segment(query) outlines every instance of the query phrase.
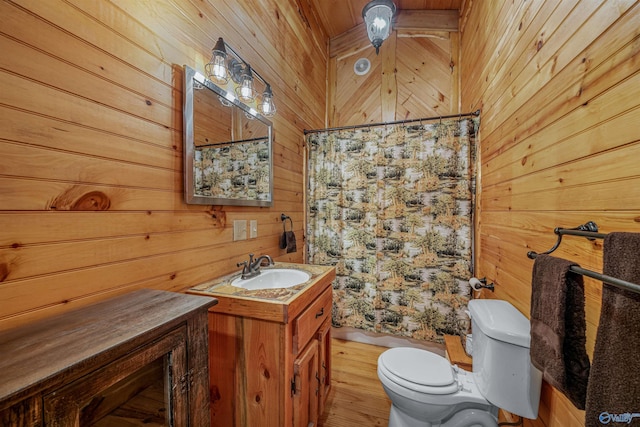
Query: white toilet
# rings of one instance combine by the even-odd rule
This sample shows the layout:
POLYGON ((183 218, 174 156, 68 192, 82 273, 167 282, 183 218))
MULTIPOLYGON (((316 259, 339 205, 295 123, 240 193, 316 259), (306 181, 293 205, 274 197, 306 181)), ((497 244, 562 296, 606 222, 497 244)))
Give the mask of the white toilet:
POLYGON ((537 417, 542 375, 531 363, 529 354, 530 324, 528 319, 506 301, 482 299, 469 301, 468 307, 471 315, 473 339, 473 372, 468 372, 450 364, 445 358, 428 351, 414 348, 400 347, 387 350, 378 358, 378 375, 383 386, 392 403, 388 427, 496 427, 498 407, 520 416, 533 419, 537 417))

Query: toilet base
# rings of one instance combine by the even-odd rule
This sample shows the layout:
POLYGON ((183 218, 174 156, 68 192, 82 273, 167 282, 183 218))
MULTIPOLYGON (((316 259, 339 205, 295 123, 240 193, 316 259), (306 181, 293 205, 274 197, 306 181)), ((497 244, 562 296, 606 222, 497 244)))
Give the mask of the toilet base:
POLYGON ((492 412, 497 412, 497 408, 493 411, 489 412, 473 408, 464 409, 456 413, 449 419, 442 423, 433 423, 416 419, 402 411, 392 404, 389 417, 388 427, 498 427, 497 415, 492 412))
POLYGON ((390 412, 389 419, 388 427, 432 427, 432 424, 428 422, 418 420, 399 410, 396 406, 392 404, 390 412))

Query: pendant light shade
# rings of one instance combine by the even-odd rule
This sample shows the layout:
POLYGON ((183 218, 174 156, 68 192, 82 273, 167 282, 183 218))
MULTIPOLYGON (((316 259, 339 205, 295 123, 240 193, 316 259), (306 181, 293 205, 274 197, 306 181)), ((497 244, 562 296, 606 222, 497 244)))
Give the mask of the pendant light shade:
POLYGON ((236 94, 242 101, 247 102, 252 102, 255 98, 255 93, 253 85, 253 75, 251 67, 247 63, 245 67, 242 71, 240 78, 240 85, 236 89, 236 94))
POLYGON ((273 95, 271 87, 268 83, 265 89, 260 100, 258 107, 259 112, 266 117, 270 117, 274 115, 276 111, 276 108, 273 102, 273 95))
POLYGON ((209 63, 205 64, 205 70, 209 79, 219 84, 225 84, 229 81, 229 76, 226 63, 227 55, 225 44, 222 38, 219 38, 212 52, 212 57, 209 63))
POLYGON ((367 31, 368 38, 376 49, 377 55, 382 42, 388 38, 392 29, 392 20, 396 10, 395 4, 390 0, 371 0, 363 9, 362 14, 367 31))

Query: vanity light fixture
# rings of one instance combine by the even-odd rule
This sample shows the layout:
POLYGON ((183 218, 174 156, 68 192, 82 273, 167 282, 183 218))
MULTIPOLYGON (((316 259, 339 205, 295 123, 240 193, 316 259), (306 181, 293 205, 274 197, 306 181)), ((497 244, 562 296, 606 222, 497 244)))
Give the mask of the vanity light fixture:
POLYGON ((250 108, 257 108, 258 112, 264 116, 270 117, 274 115, 276 110, 273 100, 273 94, 270 84, 267 82, 222 39, 224 38, 219 38, 215 46, 212 50, 212 56, 210 61, 205 66, 207 78, 229 92, 231 88, 228 87, 230 80, 234 83, 233 91, 238 99, 246 104, 250 104, 250 108), (260 97, 254 86, 254 80, 257 78, 264 86, 264 91, 260 97))
POLYGON ((377 54, 382 43, 389 37, 392 28, 392 20, 396 10, 395 4, 390 0, 372 0, 363 8, 362 15, 365 22, 368 37, 375 49, 377 54))

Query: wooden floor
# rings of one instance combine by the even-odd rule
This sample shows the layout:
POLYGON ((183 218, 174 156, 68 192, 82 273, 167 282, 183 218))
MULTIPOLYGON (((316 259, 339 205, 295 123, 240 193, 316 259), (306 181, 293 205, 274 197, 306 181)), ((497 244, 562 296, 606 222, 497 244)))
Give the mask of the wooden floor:
POLYGON ((332 388, 328 398, 326 407, 319 424, 323 427, 387 427, 391 403, 381 385, 377 375, 377 360, 380 354, 389 348, 338 339, 332 339, 332 388))

